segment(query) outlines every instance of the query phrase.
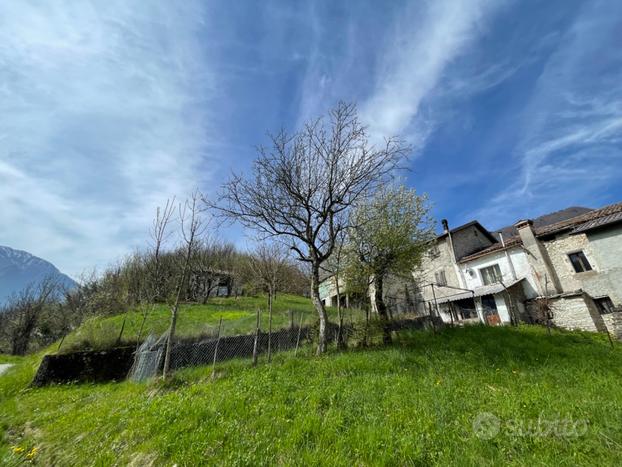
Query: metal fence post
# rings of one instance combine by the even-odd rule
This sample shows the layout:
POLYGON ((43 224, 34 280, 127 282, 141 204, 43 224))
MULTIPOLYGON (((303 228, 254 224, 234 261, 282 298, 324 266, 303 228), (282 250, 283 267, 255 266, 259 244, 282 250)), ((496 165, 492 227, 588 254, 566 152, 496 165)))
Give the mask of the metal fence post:
POLYGON ((294 356, 297 356, 301 334, 302 327, 303 313, 302 311, 300 314, 300 317, 299 327, 296 344, 294 356))
POLYGON ((256 328, 254 341, 253 352, 253 360, 252 365, 255 366, 257 365, 258 355, 258 342, 260 330, 260 309, 258 308, 256 312, 256 328))
POLYGON ((219 322, 219 326, 218 330, 217 339, 215 346, 214 352, 213 363, 213 368, 211 376, 213 380, 215 377, 215 371, 216 367, 217 355, 219 345, 221 336, 222 321, 222 317, 221 317, 219 322))

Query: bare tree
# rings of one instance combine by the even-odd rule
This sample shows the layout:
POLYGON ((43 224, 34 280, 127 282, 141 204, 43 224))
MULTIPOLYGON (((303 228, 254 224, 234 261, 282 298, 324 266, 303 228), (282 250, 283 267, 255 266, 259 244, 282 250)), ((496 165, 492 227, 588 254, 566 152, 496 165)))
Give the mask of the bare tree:
POLYGON ((147 301, 150 303, 163 299, 164 292, 162 272, 162 255, 166 241, 168 240, 171 234, 169 227, 174 211, 175 198, 167 200, 163 208, 157 207, 156 214, 150 232, 151 242, 149 255, 150 257, 149 266, 149 285, 147 301))
POLYGON ((272 328, 273 302, 277 292, 285 280, 283 274, 287 267, 288 263, 288 255, 287 251, 282 244, 275 243, 261 242, 257 246, 254 252, 249 255, 249 262, 250 268, 256 280, 267 294, 269 318, 268 359, 271 362, 271 342, 272 328))
POLYGON ((301 131, 292 135, 283 131, 272 137, 271 148, 259 147, 259 157, 254 161, 253 176, 234 175, 225 183, 219 204, 208 204, 218 209, 224 216, 258 232, 263 238, 277 236, 297 254, 299 260, 309 263, 311 267, 311 296, 319 318, 319 331, 318 354, 325 351, 327 315, 319 294, 320 266, 332 253, 339 233, 347 228, 347 211, 360 197, 386 182, 391 176, 393 171, 410 149, 394 138, 386 140, 383 146, 378 148, 368 142, 366 130, 357 117, 356 106, 340 102, 329 114, 328 121, 320 119, 307 123, 301 131))
POLYGON ((1 333, 5 335, 10 347, 10 353, 14 355, 26 355, 35 331, 46 308, 52 304, 55 295, 58 291, 58 283, 51 277, 47 277, 37 284, 31 284, 10 299, 8 304, 0 312, 2 319, 1 333))
POLYGON ((342 291, 341 287, 341 283, 343 279, 344 261, 344 248, 347 237, 347 232, 343 229, 339 234, 336 239, 334 250, 332 255, 323 263, 322 268, 334 280, 337 299, 336 305, 337 305, 338 326, 337 335, 337 347, 342 349, 345 345, 345 342, 343 334, 343 318, 341 296, 342 291))
POLYGON ((156 214, 149 232, 151 240, 151 243, 144 259, 144 264, 146 271, 141 271, 144 279, 144 294, 141 293, 139 300, 142 304, 143 308, 142 322, 138 332, 137 341, 139 343, 142 336, 143 330, 149 314, 154 308, 157 301, 163 300, 166 294, 162 269, 162 257, 165 245, 171 234, 169 227, 174 213, 174 206, 175 198, 167 199, 163 208, 158 206, 156 210, 156 214))
POLYGON ((170 359, 173 342, 175 334, 181 295, 183 290, 186 286, 191 268, 191 261, 196 247, 200 238, 204 234, 207 227, 199 205, 201 196, 199 192, 195 191, 184 203, 179 205, 179 222, 182 240, 184 254, 179 269, 179 273, 177 287, 175 297, 171 309, 171 322, 169 327, 166 345, 163 373, 163 379, 168 376, 170 369, 170 359))

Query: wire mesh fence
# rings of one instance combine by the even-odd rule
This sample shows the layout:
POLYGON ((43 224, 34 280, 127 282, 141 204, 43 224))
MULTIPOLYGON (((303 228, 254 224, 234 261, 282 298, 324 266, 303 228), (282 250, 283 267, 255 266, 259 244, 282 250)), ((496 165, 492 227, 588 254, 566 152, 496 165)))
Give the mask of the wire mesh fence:
MULTIPOLYGON (((319 339, 319 325, 317 313, 308 299, 295 296, 281 295, 273 302, 273 310, 270 314, 266 297, 233 297, 210 300, 208 304, 186 303, 179 308, 170 361, 170 370, 207 364, 215 368, 222 362, 234 359, 248 360, 250 364, 271 360, 274 355, 287 351, 297 356, 313 355, 319 339)), ((56 353, 60 354, 81 351, 97 351, 123 347, 133 348, 134 359, 130 373, 131 379, 142 380, 162 373, 165 351, 171 319, 171 307, 166 304, 154 304, 136 307, 126 313, 89 319, 60 343, 56 353)), ((376 315, 363 309, 328 307, 327 339, 330 346, 342 348, 347 346, 370 345, 383 342, 386 332, 393 332, 402 328, 432 326, 432 317, 417 318, 413 315, 392 315, 389 324, 379 321, 376 315)))
MULTIPOLYGON (((177 337, 172 346, 169 369, 174 370, 186 367, 211 365, 214 376, 218 363, 234 359, 248 360, 249 364, 256 365, 260 359, 269 363, 275 354, 286 351, 292 352, 292 356, 306 356, 314 353, 319 337, 319 326, 316 320, 308 325, 309 312, 300 313, 291 320, 290 325, 278 328, 271 327, 269 316, 267 329, 262 329, 261 313, 257 312, 255 320, 257 326, 254 332, 239 334, 234 332, 240 327, 235 323, 226 323, 221 319, 216 329, 209 333, 198 337, 177 337)), ((409 317, 397 320, 383 321, 359 310, 343 310, 341 325, 333 319, 329 321, 326 330, 327 339, 330 345, 340 348, 351 346, 367 346, 385 342, 386 336, 402 330, 413 329, 431 329, 443 323, 428 316, 422 317, 409 317)), ((133 366, 129 375, 130 379, 140 381, 153 377, 161 373, 164 361, 164 349, 166 345, 167 335, 163 334, 158 338, 151 334, 137 349, 133 366)))

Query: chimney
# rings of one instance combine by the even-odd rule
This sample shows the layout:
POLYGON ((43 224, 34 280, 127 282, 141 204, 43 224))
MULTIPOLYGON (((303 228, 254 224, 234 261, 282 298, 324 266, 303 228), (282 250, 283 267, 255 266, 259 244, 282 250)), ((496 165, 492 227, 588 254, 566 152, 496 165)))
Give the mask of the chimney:
POLYGON ((449 233, 449 230, 448 223, 447 219, 442 219, 441 224, 442 222, 443 232, 445 234, 449 233))
POLYGON ((554 269, 546 248, 542 244, 536 237, 533 227, 533 221, 529 219, 519 221, 514 225, 517 229, 524 248, 528 251, 528 261, 533 270, 536 274, 536 278, 540 285, 540 292, 543 296, 560 293, 563 291, 558 277, 554 269))

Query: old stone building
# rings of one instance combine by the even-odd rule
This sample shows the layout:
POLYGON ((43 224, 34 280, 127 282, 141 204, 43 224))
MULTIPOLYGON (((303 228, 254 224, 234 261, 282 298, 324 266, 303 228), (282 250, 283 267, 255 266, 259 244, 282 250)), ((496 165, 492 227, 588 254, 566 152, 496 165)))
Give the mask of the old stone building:
POLYGON ((616 310, 622 306, 622 202, 565 218, 546 224, 523 220, 519 221, 510 229, 503 229, 512 233, 508 238, 489 232, 476 221, 451 229, 444 221, 444 231, 430 247, 420 268, 413 272, 421 293, 417 307, 420 313, 437 313, 446 322, 482 322, 490 324, 501 324, 516 321, 540 321, 549 315, 556 326, 597 331, 608 329, 615 333, 620 332, 613 323, 620 318, 616 310))

